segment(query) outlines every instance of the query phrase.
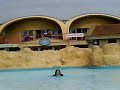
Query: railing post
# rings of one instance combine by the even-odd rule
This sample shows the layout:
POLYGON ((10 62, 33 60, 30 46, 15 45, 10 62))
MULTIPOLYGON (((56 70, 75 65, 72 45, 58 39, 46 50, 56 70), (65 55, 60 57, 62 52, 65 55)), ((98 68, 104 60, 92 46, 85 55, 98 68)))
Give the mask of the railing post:
POLYGON ((33 40, 36 40, 36 31, 33 31, 33 40))

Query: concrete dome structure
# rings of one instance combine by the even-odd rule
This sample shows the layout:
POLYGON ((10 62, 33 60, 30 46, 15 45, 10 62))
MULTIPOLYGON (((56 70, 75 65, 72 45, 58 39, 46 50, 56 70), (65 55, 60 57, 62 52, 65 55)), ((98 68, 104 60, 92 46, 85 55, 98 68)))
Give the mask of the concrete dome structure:
POLYGON ((68 32, 70 28, 80 27, 83 28, 90 28, 98 24, 100 25, 101 24, 115 24, 120 23, 120 18, 112 15, 104 14, 86 14, 82 15, 76 16, 67 21, 66 24, 66 25, 68 32))
POLYGON ((69 20, 65 21, 67 22, 62 22, 62 21, 52 17, 46 16, 29 16, 17 18, 9 21, 5 23, 0 26, 0 41, 1 45, 0 47, 1 48, 7 48, 4 46, 7 45, 8 48, 13 47, 13 43, 15 47, 42 47, 42 46, 38 44, 39 39, 44 37, 44 34, 48 33, 47 34, 45 37, 49 38, 52 43, 49 46, 53 47, 56 46, 76 45, 80 47, 81 46, 87 45, 87 43, 85 39, 85 37, 75 37, 69 38, 68 39, 67 34, 77 34, 81 33, 85 34, 92 28, 96 25, 114 24, 120 24, 120 18, 115 16, 103 14, 84 14, 86 15, 81 15, 74 17, 69 20), (26 39, 25 39, 26 37, 30 37, 26 39), (6 44, 5 45, 2 45, 2 44, 6 44), (26 40, 23 40, 24 39, 26 40), (10 45, 12 46, 9 46, 10 45))

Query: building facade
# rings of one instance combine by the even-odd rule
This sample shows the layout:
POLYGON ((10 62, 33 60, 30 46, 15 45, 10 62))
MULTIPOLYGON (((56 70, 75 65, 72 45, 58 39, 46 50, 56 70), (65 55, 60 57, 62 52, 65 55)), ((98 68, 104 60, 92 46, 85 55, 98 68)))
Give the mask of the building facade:
POLYGON ((71 18, 71 19, 64 22, 65 21, 58 20, 58 19, 46 16, 30 16, 18 18, 14 19, 2 24, 0 27, 0 49, 3 50, 3 49, 10 50, 19 50, 19 49, 24 47, 28 47, 34 50, 53 49, 60 49, 69 45, 72 45, 80 47, 86 47, 88 46, 88 42, 86 42, 86 33, 90 30, 95 26, 97 25, 114 24, 120 24, 120 18, 115 16, 102 14, 85 14, 87 15, 82 15, 71 18), (47 46, 43 46, 39 44, 40 37, 41 38, 45 38, 49 39, 51 43, 47 46), (68 37, 68 34, 72 36, 68 37), (79 36, 82 34, 84 34, 83 36, 79 36))
POLYGON ((90 48, 94 45, 96 45, 94 44, 101 46, 99 47, 103 47, 105 44, 112 43, 120 43, 120 24, 108 24, 104 25, 96 25, 93 29, 89 30, 89 31, 86 36, 86 39, 88 43, 88 45, 90 48))

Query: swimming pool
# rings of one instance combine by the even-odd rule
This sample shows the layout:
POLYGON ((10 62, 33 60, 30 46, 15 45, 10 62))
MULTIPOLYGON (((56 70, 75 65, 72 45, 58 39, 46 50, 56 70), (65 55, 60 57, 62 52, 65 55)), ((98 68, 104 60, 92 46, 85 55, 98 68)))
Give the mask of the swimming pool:
POLYGON ((24 69, 6 70, 0 70, 0 90, 120 90, 120 67, 97 67, 99 68, 93 67, 95 68, 91 67, 55 67, 53 68, 42 68, 24 69), (54 71, 59 68, 64 75, 63 77, 53 77, 54 71))

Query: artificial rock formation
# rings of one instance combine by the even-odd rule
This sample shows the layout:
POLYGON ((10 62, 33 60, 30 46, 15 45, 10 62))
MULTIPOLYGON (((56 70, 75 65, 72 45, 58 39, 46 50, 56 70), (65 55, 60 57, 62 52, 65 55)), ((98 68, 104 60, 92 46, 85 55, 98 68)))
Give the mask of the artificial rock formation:
POLYGON ((84 66, 89 64, 89 59, 91 55, 91 51, 93 50, 89 49, 84 49, 71 46, 67 47, 58 51, 52 50, 36 51, 32 51, 32 50, 28 48, 24 48, 19 51, 16 52, 0 51, 0 68, 22 68, 20 67, 24 68, 39 67, 43 67, 60 66, 84 66))
POLYGON ((112 44, 108 44, 104 45, 101 49, 99 46, 95 46, 93 47, 93 51, 92 60, 94 61, 94 65, 98 66, 105 65, 120 65, 120 44, 116 43, 110 43, 112 44))
POLYGON ((27 48, 23 48, 19 51, 14 52, 12 51, 0 51, 0 68, 26 68, 41 67, 45 67, 62 66, 84 66, 93 65, 97 66, 108 65, 120 65, 120 44, 114 43, 112 44, 107 44, 102 48, 98 47, 100 46, 95 46, 91 49, 87 48, 80 48, 72 46, 69 46, 58 51, 53 50, 35 51, 30 50, 32 49, 27 48))

